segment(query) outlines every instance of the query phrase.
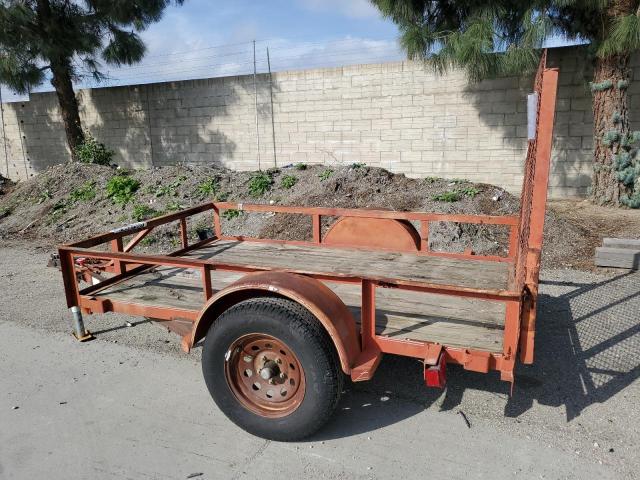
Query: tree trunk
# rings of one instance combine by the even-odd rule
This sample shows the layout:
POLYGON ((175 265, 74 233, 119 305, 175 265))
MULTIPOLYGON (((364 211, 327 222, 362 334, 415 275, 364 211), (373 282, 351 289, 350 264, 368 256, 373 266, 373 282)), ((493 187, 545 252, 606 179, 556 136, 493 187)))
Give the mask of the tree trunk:
MULTIPOLYGON (((73 88, 71 77, 71 66, 69 58, 64 56, 64 54, 49 58, 52 75, 51 82, 57 94, 61 114, 64 125, 67 143, 71 151, 72 158, 75 158, 75 149, 81 143, 84 138, 79 115, 79 111, 76 97, 73 88)), ((44 38, 50 36, 49 30, 58 20, 53 16, 51 5, 49 0, 37 0, 36 8, 38 21, 38 27, 44 38)))
POLYGON ((70 71, 68 63, 63 61, 56 65, 52 65, 52 72, 53 76, 51 82, 56 92, 58 99, 68 145, 71 151, 72 156, 75 160, 75 149, 84 140, 84 135, 81 126, 78 104, 73 88, 70 71))
MULTIPOLYGON (((619 206, 622 195, 630 193, 629 189, 619 181, 616 166, 616 155, 622 152, 622 145, 625 145, 630 131, 627 88, 630 80, 629 53, 596 58, 592 85, 593 99, 594 134, 594 157, 592 189, 592 198, 595 203, 619 206)), ((614 0, 607 3, 606 20, 603 24, 602 37, 607 33, 604 25, 613 23, 617 18, 634 13, 634 0, 614 0)))

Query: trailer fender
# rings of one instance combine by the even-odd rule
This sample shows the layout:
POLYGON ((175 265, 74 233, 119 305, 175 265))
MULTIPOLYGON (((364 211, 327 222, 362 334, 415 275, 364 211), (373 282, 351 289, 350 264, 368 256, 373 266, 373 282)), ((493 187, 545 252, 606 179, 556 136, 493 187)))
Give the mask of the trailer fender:
POLYGON ((185 347, 189 349, 204 337, 212 324, 226 309, 244 300, 260 296, 277 296, 293 300, 307 309, 321 322, 334 343, 344 373, 349 374, 360 352, 355 320, 347 307, 335 293, 320 281, 301 275, 283 272, 257 272, 248 274, 232 284, 216 293, 206 304, 194 324, 190 341, 185 347))

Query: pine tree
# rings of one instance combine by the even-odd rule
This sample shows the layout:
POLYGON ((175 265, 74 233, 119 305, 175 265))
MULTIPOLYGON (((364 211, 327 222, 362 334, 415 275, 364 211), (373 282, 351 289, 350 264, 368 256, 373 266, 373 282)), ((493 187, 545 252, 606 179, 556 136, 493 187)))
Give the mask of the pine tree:
POLYGON ((640 208, 640 158, 636 158, 636 141, 640 142, 640 132, 630 132, 627 88, 631 79, 630 55, 640 49, 640 1, 618 0, 559 0, 524 2, 504 0, 480 1, 371 0, 385 16, 391 19, 399 26, 401 44, 411 59, 424 60, 441 72, 451 68, 463 68, 471 81, 502 75, 518 75, 532 71, 537 64, 542 44, 552 36, 588 41, 587 53, 594 62, 593 83, 594 145, 592 199, 598 203, 640 208))
MULTIPOLYGON (((56 93, 69 147, 72 153, 84 138, 79 115, 78 105, 73 88, 73 82, 83 74, 92 76, 97 80, 103 80, 100 60, 112 65, 132 64, 141 60, 145 52, 145 46, 138 34, 150 24, 159 20, 164 10, 172 1, 165 0, 1 0, 0 5, 0 81, 19 93, 26 93, 32 88, 41 84, 49 77, 56 93)), ((184 0, 175 0, 175 4, 182 4, 184 0)))

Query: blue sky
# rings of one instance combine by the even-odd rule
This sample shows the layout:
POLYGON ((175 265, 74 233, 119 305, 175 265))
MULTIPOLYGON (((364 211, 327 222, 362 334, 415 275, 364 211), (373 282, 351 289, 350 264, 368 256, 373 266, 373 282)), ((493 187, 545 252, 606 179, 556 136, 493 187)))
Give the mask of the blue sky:
POLYGON ((134 83, 172 78, 193 78, 205 76, 247 73, 252 71, 252 41, 256 40, 258 71, 266 71, 266 46, 270 49, 273 70, 304 68, 401 59, 402 55, 397 45, 398 31, 393 23, 382 19, 377 10, 366 0, 272 0, 268 1, 244 0, 186 0, 183 6, 168 8, 162 21, 153 25, 142 35, 148 47, 147 57, 141 65, 128 69, 111 70, 110 74, 116 83, 134 83))
MULTIPOLYGON (((267 71, 266 46, 270 48, 272 71, 402 60, 404 56, 397 43, 398 30, 391 21, 383 19, 376 8, 367 0, 186 0, 182 7, 172 6, 167 9, 162 20, 141 33, 148 47, 147 54, 142 62, 131 67, 116 68, 104 66, 110 80, 99 85, 88 79, 79 83, 78 87, 121 85, 251 73, 253 69, 252 41, 256 40, 257 70, 261 72, 267 71)), ((3 88, 3 100, 18 100, 3 88)), ((51 85, 47 82, 36 91, 51 90, 51 85)))
MULTIPOLYGON (((270 49, 272 70, 282 70, 398 60, 404 58, 396 42, 398 33, 394 23, 382 19, 377 10, 366 0, 186 0, 182 7, 172 6, 167 9, 161 21, 152 25, 141 34, 148 47, 146 58, 135 66, 122 68, 104 67, 110 78, 103 86, 251 73, 253 69, 252 41, 256 40, 257 67, 259 72, 267 71, 266 46, 270 49)), ((3 101, 19 99, 3 89, 3 101)), ((99 86, 87 79, 77 87, 99 86)), ((52 90, 47 82, 34 91, 52 90)))

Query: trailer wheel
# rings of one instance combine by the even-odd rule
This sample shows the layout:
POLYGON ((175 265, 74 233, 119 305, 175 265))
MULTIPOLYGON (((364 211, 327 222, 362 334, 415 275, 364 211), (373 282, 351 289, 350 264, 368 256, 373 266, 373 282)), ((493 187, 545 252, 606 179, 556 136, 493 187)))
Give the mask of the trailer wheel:
POLYGON ((339 400, 344 377, 332 341, 319 321, 307 310, 295 302, 283 298, 264 297, 243 301, 226 310, 211 326, 206 336, 203 349, 202 368, 207 387, 215 402, 225 415, 244 430, 261 437, 281 441, 297 440, 313 434, 330 418, 339 400))

